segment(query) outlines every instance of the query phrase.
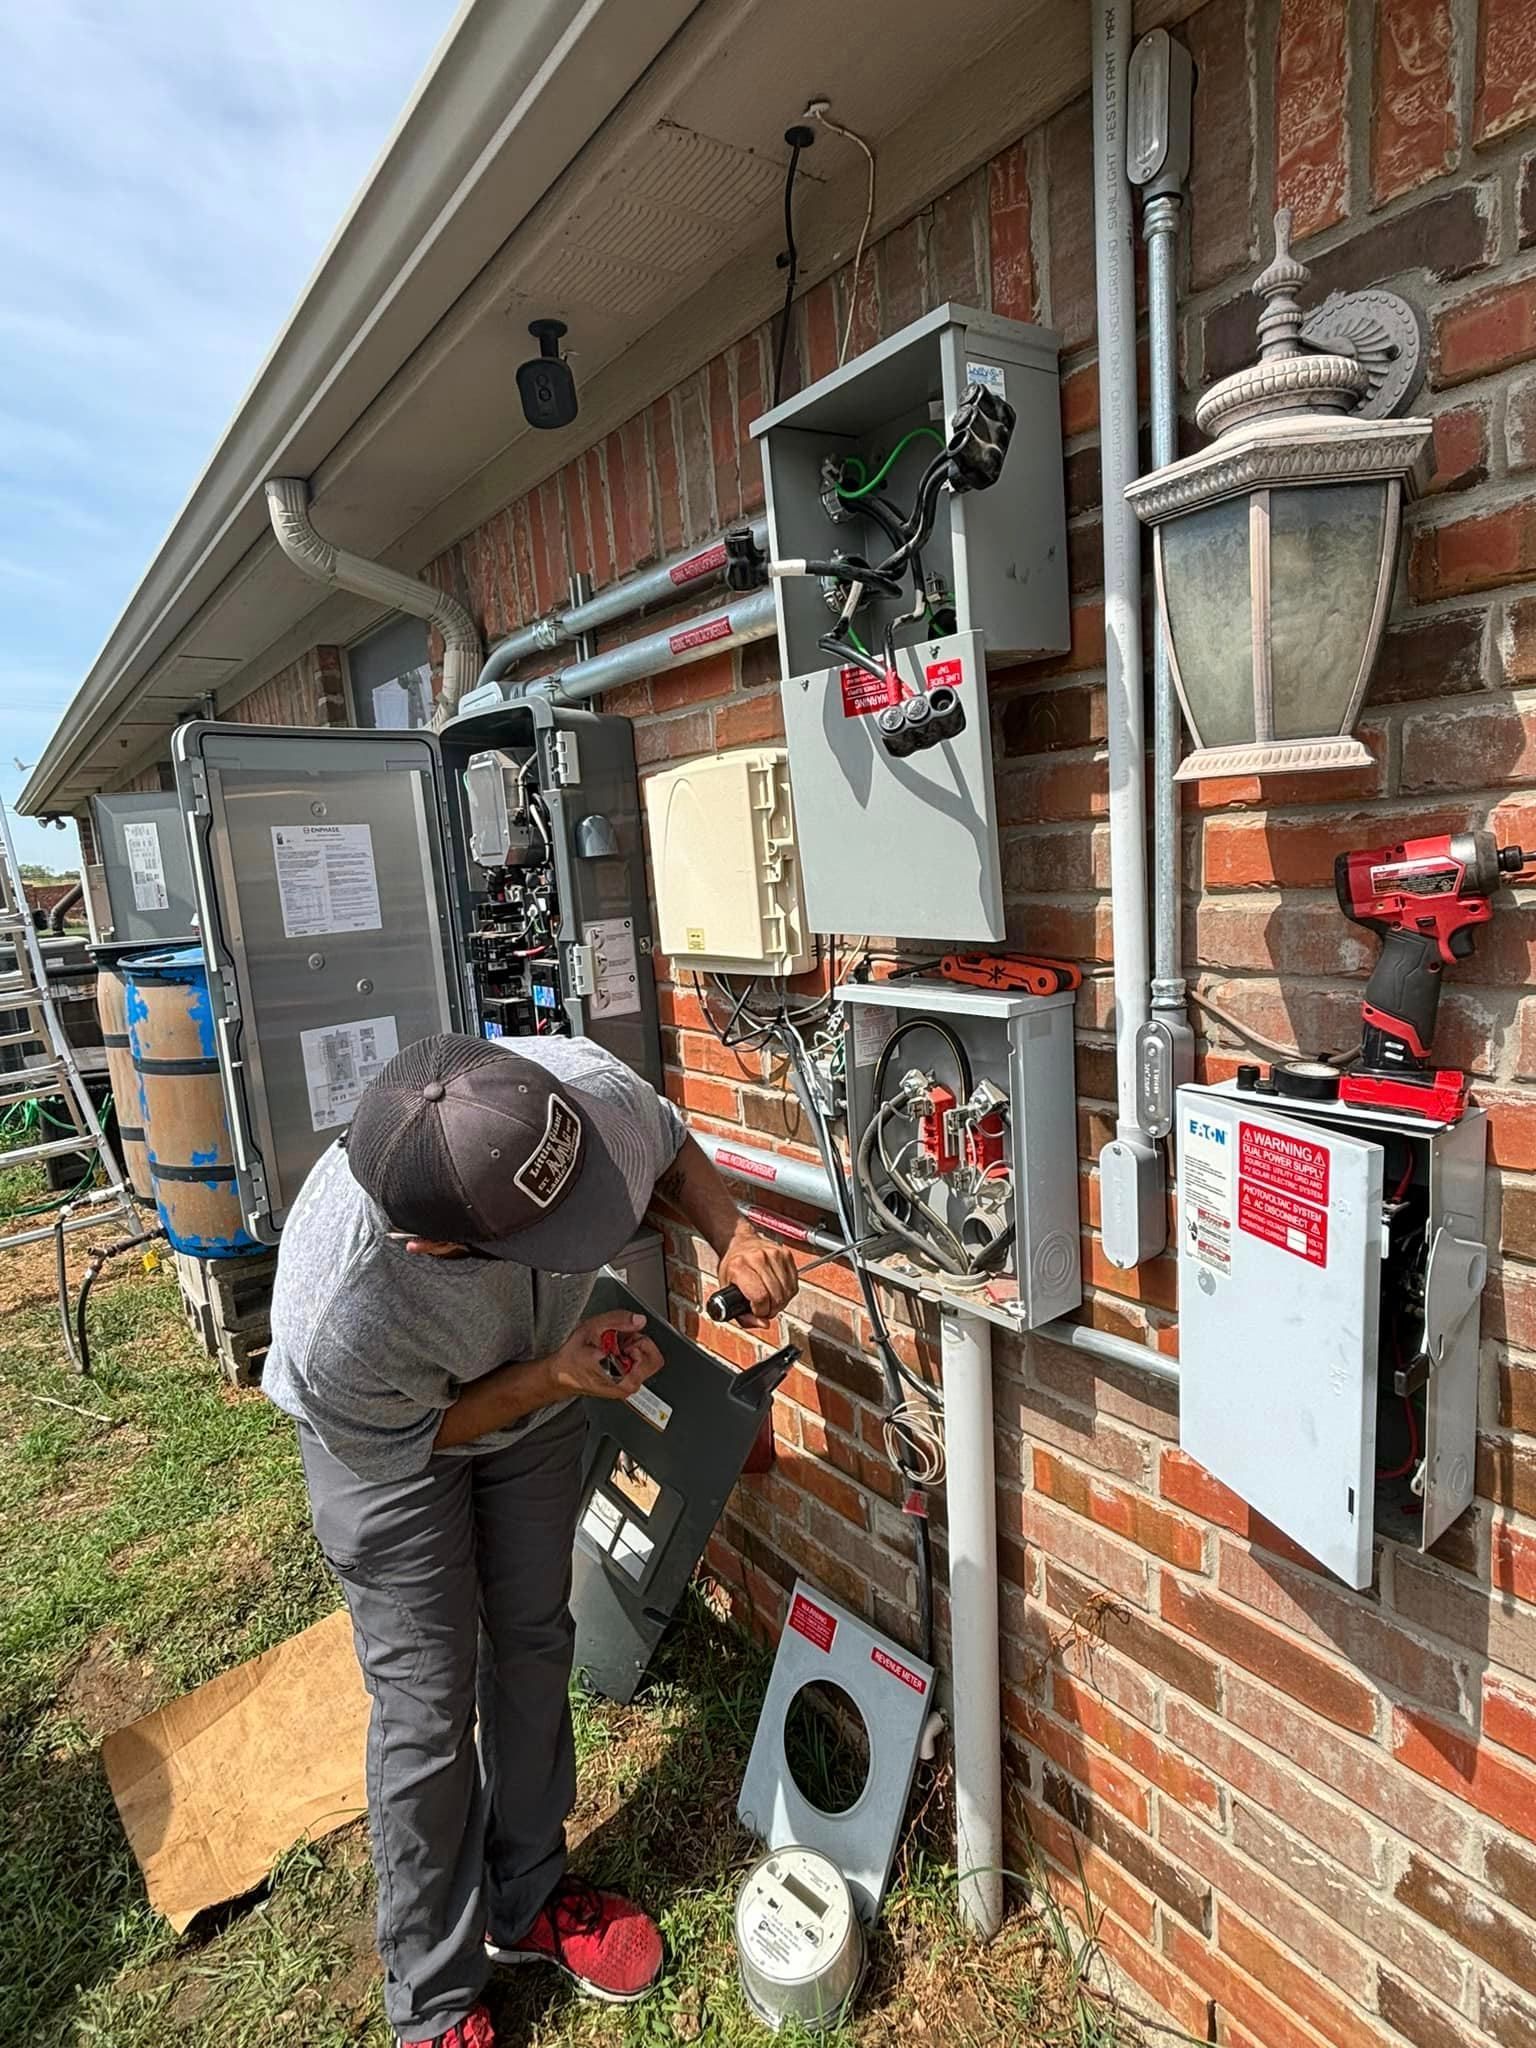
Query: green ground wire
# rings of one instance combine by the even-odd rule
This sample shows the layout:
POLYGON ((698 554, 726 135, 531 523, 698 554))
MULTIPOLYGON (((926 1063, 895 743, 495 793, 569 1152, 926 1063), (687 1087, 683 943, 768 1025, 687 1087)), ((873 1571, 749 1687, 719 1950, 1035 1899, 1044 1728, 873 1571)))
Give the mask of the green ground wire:
MULTIPOLYGON (((852 488, 837 487, 837 496, 848 501, 855 501, 872 493, 884 480, 905 449, 915 440, 926 437, 936 441, 941 447, 945 445, 944 437, 933 427, 925 425, 912 429, 900 439, 873 477, 852 488)), ((857 467, 861 479, 864 475, 864 465, 857 456, 847 458, 847 466, 857 467)))

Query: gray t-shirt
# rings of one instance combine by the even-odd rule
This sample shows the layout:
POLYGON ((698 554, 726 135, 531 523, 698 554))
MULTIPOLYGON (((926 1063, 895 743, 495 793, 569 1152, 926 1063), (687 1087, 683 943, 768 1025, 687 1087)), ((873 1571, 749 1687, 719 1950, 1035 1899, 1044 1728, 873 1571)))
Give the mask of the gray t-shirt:
MULTIPOLYGON (((278 1407, 313 1428, 329 1452, 362 1478, 407 1478, 424 1469, 445 1411, 465 1385, 509 1362, 547 1356, 565 1341, 584 1311, 597 1274, 539 1272, 511 1261, 479 1258, 439 1259, 410 1251, 350 1171, 344 1147, 337 1143, 313 1167, 284 1226, 272 1306, 272 1344, 263 1373, 263 1388, 278 1407)), ((586 1039, 519 1041, 516 1051, 538 1060, 573 1088, 620 1104, 644 1136, 650 1185, 633 1189, 638 1220, 654 1182, 673 1160, 687 1133, 678 1111, 633 1072, 586 1039)), ((502 1448, 561 1411, 556 1407, 537 1411, 512 1427, 456 1448, 459 1455, 502 1448)))

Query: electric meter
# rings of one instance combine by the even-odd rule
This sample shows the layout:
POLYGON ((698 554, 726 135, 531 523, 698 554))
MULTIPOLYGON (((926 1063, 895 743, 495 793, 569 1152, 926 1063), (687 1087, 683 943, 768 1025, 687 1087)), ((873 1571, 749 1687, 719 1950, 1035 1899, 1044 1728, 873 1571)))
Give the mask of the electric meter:
POLYGON ((816 2032, 829 2029, 841 2020, 861 1983, 865 1959, 863 1935, 847 1882, 834 1863, 819 1851, 791 1844, 766 1856, 749 1873, 738 1899, 735 1914, 735 1936, 744 1997, 754 2014, 776 2033, 790 2020, 816 2032))

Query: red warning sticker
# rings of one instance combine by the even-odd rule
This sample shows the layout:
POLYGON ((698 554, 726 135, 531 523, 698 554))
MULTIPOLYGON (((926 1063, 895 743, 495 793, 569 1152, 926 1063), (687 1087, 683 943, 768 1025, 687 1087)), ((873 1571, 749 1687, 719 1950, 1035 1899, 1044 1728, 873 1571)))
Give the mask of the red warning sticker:
POLYGON ((963 663, 959 659, 951 658, 925 665, 925 678, 929 689, 945 686, 958 689, 963 679, 963 663))
POLYGON ((878 677, 857 666, 845 666, 839 672, 844 717, 864 716, 883 710, 892 700, 891 688, 885 677, 878 677))
POLYGON ((1309 1138, 1243 1122, 1240 1126, 1239 1174, 1305 1201, 1326 1206, 1329 1198, 1330 1155, 1325 1145, 1309 1138))
POLYGON ((919 1674, 904 1665, 877 1645, 871 1651, 871 1661, 879 1667, 897 1678, 920 1695, 925 1694, 928 1688, 928 1681, 919 1674))
POLYGON ((715 1155, 717 1165, 740 1176, 756 1178, 771 1182, 777 1179, 777 1169, 765 1162, 748 1159, 745 1155, 721 1148, 715 1155))
POLYGON ((1327 1211, 1281 1190, 1246 1178, 1240 1178, 1238 1192, 1238 1229, 1318 1266, 1327 1265, 1327 1211))
POLYGON ((689 629, 670 635, 668 643, 672 653, 676 654, 731 636, 732 629, 728 616, 720 616, 689 629))
POLYGON ((669 572, 670 580, 677 585, 687 584, 724 567, 727 559, 727 551, 723 541, 674 565, 669 572))
POLYGON ((792 1604, 788 1618, 788 1626, 798 1632, 823 1652, 830 1652, 836 1635, 837 1623, 833 1615, 813 1603, 803 1595, 797 1594, 792 1604))

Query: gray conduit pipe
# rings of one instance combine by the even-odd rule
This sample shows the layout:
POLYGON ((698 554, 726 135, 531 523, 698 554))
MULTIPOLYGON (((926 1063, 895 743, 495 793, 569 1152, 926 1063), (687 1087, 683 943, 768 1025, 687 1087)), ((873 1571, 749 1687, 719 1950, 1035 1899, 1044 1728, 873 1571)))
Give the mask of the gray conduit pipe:
MULTIPOLYGON (((520 627, 493 647, 477 679, 477 686, 498 682, 519 663, 537 654, 545 653, 658 604, 673 603, 702 584, 720 577, 727 563, 724 537, 702 547, 688 550, 617 582, 583 602, 520 627)), ((752 539, 759 550, 767 548, 767 520, 761 517, 751 522, 752 539)))
POLYGON ((1138 523, 1124 493, 1137 474, 1137 381, 1131 198, 1126 166, 1126 76, 1131 40, 1131 10, 1126 0, 1092 0, 1096 278, 1098 319, 1110 847, 1117 1080, 1117 1134, 1100 1153, 1103 1247, 1112 1265, 1130 1269, 1161 1250, 1167 1239, 1160 1151, 1137 1123, 1136 1039, 1150 1009, 1140 537, 1138 523))
MULTIPOLYGON (((588 700, 629 681, 642 679, 774 634, 777 626, 774 592, 769 587, 733 600, 719 611, 666 627, 521 686, 510 686, 512 699, 541 694, 566 704, 588 700)), ((469 710, 482 709, 478 690, 469 710)), ((492 683, 486 695, 501 687, 492 683)))
POLYGON ((328 542, 317 531, 309 515, 309 484, 300 477, 269 478, 265 487, 270 520, 277 542, 288 559, 313 580, 372 600, 381 605, 426 620, 437 627, 444 640, 443 682, 432 724, 441 725, 454 715, 461 696, 472 687, 480 671, 483 649, 479 631, 470 613, 452 596, 408 575, 328 542))

